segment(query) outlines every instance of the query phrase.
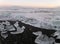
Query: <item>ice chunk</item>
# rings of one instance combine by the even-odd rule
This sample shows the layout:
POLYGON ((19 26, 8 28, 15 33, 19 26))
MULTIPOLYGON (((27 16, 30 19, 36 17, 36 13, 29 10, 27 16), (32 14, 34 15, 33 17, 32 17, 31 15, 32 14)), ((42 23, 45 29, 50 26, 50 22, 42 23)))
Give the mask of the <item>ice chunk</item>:
POLYGON ((12 34, 16 34, 23 33, 25 28, 24 26, 22 27, 17 27, 17 31, 13 32, 9 32, 12 34))
POLYGON ((47 36, 43 35, 40 35, 42 36, 38 36, 35 40, 35 43, 40 44, 49 44, 49 41, 47 36))
POLYGON ((13 32, 10 33, 12 34, 16 34, 23 33, 25 28, 24 26, 20 27, 18 24, 18 22, 17 22, 14 24, 17 29, 17 31, 13 32))
POLYGON ((36 39, 35 38, 35 43, 40 44, 51 44, 55 43, 55 39, 51 37, 50 38, 46 35, 43 35, 42 32, 38 31, 39 32, 33 32, 34 35, 38 35, 36 39))
POLYGON ((49 40, 48 36, 41 34, 43 33, 39 31, 37 32, 33 32, 34 35, 38 35, 36 39, 35 38, 35 43, 40 44, 49 44, 49 40))

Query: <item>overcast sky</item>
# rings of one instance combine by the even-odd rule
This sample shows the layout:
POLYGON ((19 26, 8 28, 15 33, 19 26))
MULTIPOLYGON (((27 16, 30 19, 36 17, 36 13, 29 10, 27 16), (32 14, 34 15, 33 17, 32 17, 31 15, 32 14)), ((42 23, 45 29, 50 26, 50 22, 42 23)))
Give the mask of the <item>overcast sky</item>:
POLYGON ((0 6, 3 6, 8 5, 6 6, 15 5, 20 6, 24 6, 37 7, 55 7, 60 6, 60 0, 0 0, 0 6))

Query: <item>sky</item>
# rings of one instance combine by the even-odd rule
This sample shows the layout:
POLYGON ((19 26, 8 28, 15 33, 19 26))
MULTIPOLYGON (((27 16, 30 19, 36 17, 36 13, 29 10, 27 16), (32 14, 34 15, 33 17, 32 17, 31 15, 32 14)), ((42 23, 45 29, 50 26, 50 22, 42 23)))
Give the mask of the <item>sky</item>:
POLYGON ((60 0, 0 0, 0 6, 12 6, 10 5, 14 6, 12 5, 17 6, 22 6, 35 7, 59 7, 60 5, 60 0))

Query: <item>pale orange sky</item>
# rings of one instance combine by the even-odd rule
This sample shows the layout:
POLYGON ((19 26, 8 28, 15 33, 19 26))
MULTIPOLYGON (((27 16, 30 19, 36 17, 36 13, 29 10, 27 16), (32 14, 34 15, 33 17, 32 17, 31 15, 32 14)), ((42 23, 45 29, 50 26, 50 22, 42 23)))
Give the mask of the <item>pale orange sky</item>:
POLYGON ((16 6, 14 5, 18 6, 22 6, 35 7, 59 7, 60 5, 60 0, 0 0, 0 6, 9 6, 13 5, 16 6))

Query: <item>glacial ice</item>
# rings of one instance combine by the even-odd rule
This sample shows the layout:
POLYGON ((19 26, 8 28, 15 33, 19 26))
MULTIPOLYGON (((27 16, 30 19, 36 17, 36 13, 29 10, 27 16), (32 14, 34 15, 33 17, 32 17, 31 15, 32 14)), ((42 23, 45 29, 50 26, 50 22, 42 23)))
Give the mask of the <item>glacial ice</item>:
MULTIPOLYGON (((60 29, 60 9, 54 8, 56 9, 51 8, 53 9, 44 9, 40 8, 42 9, 38 8, 39 9, 33 8, 27 8, 29 9, 25 8, 18 8, 18 9, 14 7, 15 8, 3 8, 5 9, 1 8, 0 11, 0 20, 14 20, 12 21, 17 20, 18 20, 26 24, 32 25, 32 26, 40 28, 44 28, 49 30, 50 29, 56 30, 58 31, 54 33, 54 36, 58 35, 56 36, 58 36, 57 39, 60 39, 60 32, 58 32, 60 29)), ((51 43, 55 42, 54 38, 51 37, 50 39, 47 35, 43 35, 42 32, 33 32, 33 34, 37 36, 35 40, 35 43, 40 44, 53 44, 51 43)), ((13 25, 17 27, 17 32, 11 32, 11 34, 18 34, 24 32, 25 27, 24 26, 20 27, 18 26, 18 22, 15 22, 17 23, 13 25)), ((8 37, 8 34, 5 32, 7 32, 5 29, 4 31, 4 26, 2 25, 0 25, 0 31, 2 31, 1 34, 2 37, 4 38, 8 37)), ((11 29, 16 30, 13 28, 14 27, 10 25, 9 27, 7 26, 9 29, 8 31, 12 31, 11 29)), ((5 23, 8 25, 9 25, 9 23, 5 23)), ((4 24, 4 23, 5 22, 1 23, 4 24)), ((60 43, 59 42, 59 44, 60 44, 60 43)))
POLYGON ((38 28, 46 28, 47 29, 59 30, 60 28, 59 28, 60 26, 59 26, 60 23, 58 24, 57 23, 60 22, 59 18, 60 19, 60 15, 59 15, 60 14, 59 11, 57 8, 56 9, 55 8, 53 9, 52 7, 51 9, 45 9, 45 8, 42 9, 42 8, 40 9, 40 8, 26 8, 24 9, 24 8, 20 8, 18 7, 18 8, 16 8, 14 7, 15 9, 13 9, 12 7, 8 9, 8 8, 4 8, 4 10, 2 9, 0 10, 0 20, 18 20, 26 24, 29 24, 29 25, 35 26, 35 27, 38 27, 38 28), (57 25, 55 25, 56 23, 57 25), (16 11, 15 10, 16 9, 16 11), (56 26, 56 28, 55 27, 56 26), (7 10, 6 10, 7 9, 7 10))

